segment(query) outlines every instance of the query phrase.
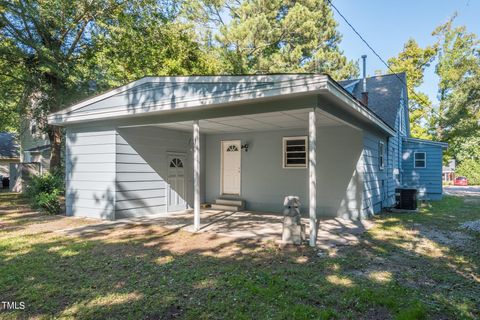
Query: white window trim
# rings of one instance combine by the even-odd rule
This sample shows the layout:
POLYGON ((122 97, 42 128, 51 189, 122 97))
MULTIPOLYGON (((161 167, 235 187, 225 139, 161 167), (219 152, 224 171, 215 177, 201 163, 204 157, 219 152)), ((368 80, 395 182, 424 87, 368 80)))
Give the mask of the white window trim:
POLYGON ((291 136, 287 137, 283 137, 282 142, 282 165, 283 169, 304 169, 308 168, 309 158, 309 145, 308 136, 291 136), (305 165, 294 166, 290 165, 286 165, 286 141, 293 140, 298 140, 300 139, 304 139, 305 141, 305 151, 306 155, 305 160, 305 165))
POLYGON ((380 170, 384 170, 385 166, 385 144, 383 141, 379 141, 379 148, 378 152, 379 156, 379 168, 380 170), (381 162, 380 160, 381 158, 381 162))
POLYGON ((427 156, 426 152, 414 152, 414 168, 426 168, 427 166, 427 156), (423 160, 424 162, 424 166, 417 166, 416 163, 417 162, 416 157, 417 154, 424 154, 424 159, 419 160, 419 161, 423 160))

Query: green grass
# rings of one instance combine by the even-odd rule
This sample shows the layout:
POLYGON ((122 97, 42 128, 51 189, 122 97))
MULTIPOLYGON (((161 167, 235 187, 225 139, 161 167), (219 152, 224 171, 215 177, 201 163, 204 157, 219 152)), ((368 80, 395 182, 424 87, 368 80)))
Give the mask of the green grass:
POLYGON ((66 236, 56 230, 68 227, 79 227, 91 223, 86 220, 57 217, 43 217, 31 212, 18 195, 0 194, 0 239, 0 301, 24 301, 27 309, 14 311, 0 310, 0 319, 28 318, 137 319, 179 318, 185 319, 473 319, 480 317, 479 236, 458 228, 461 222, 480 218, 477 200, 447 197, 442 201, 423 205, 419 214, 388 214, 375 217, 376 225, 362 236, 360 244, 331 250, 327 256, 319 257, 315 251, 307 247, 282 250, 272 243, 261 244, 248 241, 218 240, 206 234, 192 235, 181 231, 173 232, 150 226, 127 226, 110 232, 80 236, 66 236))

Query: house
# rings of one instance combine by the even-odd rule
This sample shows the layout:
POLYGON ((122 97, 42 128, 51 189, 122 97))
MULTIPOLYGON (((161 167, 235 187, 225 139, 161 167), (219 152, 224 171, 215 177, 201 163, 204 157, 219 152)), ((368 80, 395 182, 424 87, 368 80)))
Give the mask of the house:
POLYGON ((0 132, 0 189, 1 187, 1 178, 10 176, 9 168, 11 163, 16 163, 20 162, 20 151, 19 153, 20 148, 17 142, 16 135, 12 133, 4 132, 0 132))
POLYGON ((270 75, 162 77, 147 77, 81 102, 49 116, 49 123, 66 129, 66 215, 113 219, 161 214, 192 208, 195 229, 200 228, 200 203, 213 203, 215 208, 229 210, 240 208, 261 212, 281 212, 285 195, 298 195, 303 205, 301 211, 310 217, 310 240, 312 245, 316 236, 317 219, 332 217, 361 219, 395 204, 395 188, 404 185, 419 187, 421 198, 441 198, 441 154, 445 144, 409 138, 407 89, 398 78, 405 80, 405 74, 388 75, 348 81, 337 82, 325 74, 277 74, 270 75))
POLYGON ((24 119, 21 123, 21 132, 20 137, 21 151, 21 163, 38 163, 39 171, 41 173, 48 171, 50 167, 50 142, 47 134, 40 131, 34 119, 24 119))
POLYGON ((455 178, 455 175, 456 163, 455 159, 451 159, 450 161, 449 159, 447 166, 443 166, 442 169, 442 177, 444 182, 448 183, 452 182, 455 178))

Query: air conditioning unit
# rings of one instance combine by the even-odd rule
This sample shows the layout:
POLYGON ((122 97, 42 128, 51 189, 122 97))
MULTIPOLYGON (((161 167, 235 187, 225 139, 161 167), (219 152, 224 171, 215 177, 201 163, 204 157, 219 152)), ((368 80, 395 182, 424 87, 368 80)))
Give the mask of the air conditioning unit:
POLYGON ((399 188, 395 190, 396 196, 396 208, 398 209, 409 210, 417 210, 417 189, 413 188, 399 188))

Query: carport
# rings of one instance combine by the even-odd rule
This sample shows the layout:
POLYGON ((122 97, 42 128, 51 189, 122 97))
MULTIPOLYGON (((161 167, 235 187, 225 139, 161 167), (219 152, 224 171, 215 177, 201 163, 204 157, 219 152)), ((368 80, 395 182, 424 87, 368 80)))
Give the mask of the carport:
POLYGON ((366 214, 363 172, 364 131, 372 129, 386 139, 393 131, 329 77, 322 75, 271 75, 267 76, 146 78, 78 104, 68 109, 50 116, 49 123, 67 126, 67 213, 71 215, 89 215, 108 219, 131 218, 161 214, 169 215, 182 209, 193 208, 193 230, 201 230, 201 204, 227 200, 240 202, 236 211, 282 212, 283 197, 293 194, 300 196, 310 227, 310 245, 315 244, 318 217, 359 219, 366 214), (238 161, 227 162, 234 155, 238 161))

